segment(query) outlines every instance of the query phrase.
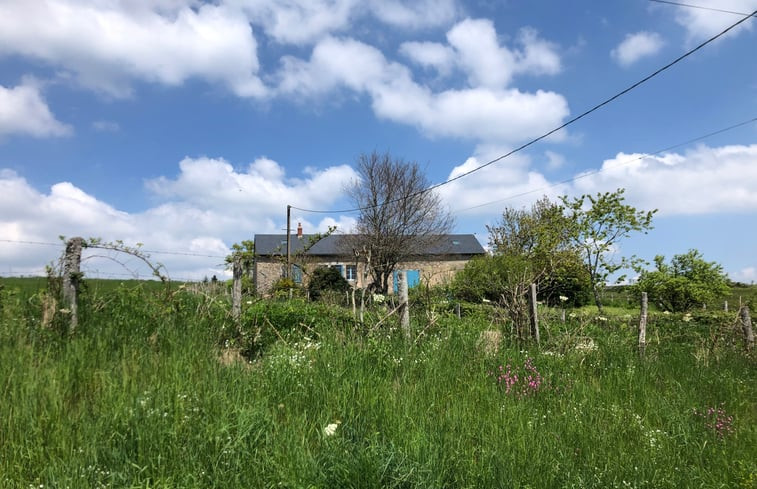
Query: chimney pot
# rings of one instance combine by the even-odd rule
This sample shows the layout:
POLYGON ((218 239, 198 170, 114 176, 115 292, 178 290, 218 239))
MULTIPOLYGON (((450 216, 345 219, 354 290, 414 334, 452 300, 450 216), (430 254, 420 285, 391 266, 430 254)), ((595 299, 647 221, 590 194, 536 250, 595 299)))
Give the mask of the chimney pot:
POLYGON ((301 239, 303 235, 303 231, 301 223, 298 222, 297 233, 298 240, 299 239, 301 239))

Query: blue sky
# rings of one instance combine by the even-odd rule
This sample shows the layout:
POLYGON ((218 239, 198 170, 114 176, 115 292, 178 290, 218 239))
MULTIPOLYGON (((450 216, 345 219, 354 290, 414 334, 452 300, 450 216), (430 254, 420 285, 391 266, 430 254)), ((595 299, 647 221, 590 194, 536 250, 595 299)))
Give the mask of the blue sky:
MULTIPOLYGON (((352 167, 359 154, 376 150, 422 164, 431 182, 442 182, 499 156, 556 127, 649 74, 744 17, 737 14, 641 0, 605 2, 403 0, 215 0, 0 0, 0 275, 36 274, 57 257, 61 247, 34 243, 58 243, 58 235, 93 237, 142 244, 178 280, 223 274, 223 258, 231 244, 261 233, 283 232, 287 204, 310 209, 349 208, 341 190, 356 177, 352 167)), ((457 232, 474 233, 486 244, 486 225, 495 223, 505 206, 526 207, 543 195, 552 197, 626 189, 627 201, 641 209, 659 209, 653 232, 621 242, 618 254, 636 254, 647 259, 699 249, 708 260, 720 262, 735 281, 757 281, 757 126, 756 122, 652 156, 645 155, 757 117, 757 20, 753 18, 628 94, 551 137, 438 191, 457 218, 457 232)), ((150 273, 131 260, 124 265, 90 251, 83 267, 90 276, 113 277, 150 273)), ((348 213, 316 214, 293 212, 308 233, 333 224, 348 233, 356 216, 348 213)), ((699 1, 686 3, 747 14, 757 9, 757 0, 699 1)))

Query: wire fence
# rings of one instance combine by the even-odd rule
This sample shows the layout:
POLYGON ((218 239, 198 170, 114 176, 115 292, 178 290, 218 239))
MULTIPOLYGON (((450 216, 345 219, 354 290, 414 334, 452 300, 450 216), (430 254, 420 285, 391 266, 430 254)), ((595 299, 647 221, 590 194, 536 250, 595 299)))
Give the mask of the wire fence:
MULTIPOLYGON (((57 267, 66 247, 64 242, 0 239, 0 258, 0 272, 0 277, 36 277, 45 276, 50 266, 57 267), (10 258, 7 248, 12 246, 17 257, 19 247, 25 251, 23 259, 10 258)), ((231 274, 227 269, 225 261, 227 255, 197 252, 190 250, 158 250, 135 248, 147 259, 156 264, 166 257, 173 258, 171 262, 161 265, 172 281, 187 282, 198 282, 208 280, 230 278, 231 274), (172 269, 179 270, 176 275, 171 274, 172 269)), ((128 253, 124 253, 116 249, 93 248, 85 248, 82 258, 81 270, 85 277, 94 279, 125 280, 150 280, 157 279, 151 269, 140 259, 128 253)))

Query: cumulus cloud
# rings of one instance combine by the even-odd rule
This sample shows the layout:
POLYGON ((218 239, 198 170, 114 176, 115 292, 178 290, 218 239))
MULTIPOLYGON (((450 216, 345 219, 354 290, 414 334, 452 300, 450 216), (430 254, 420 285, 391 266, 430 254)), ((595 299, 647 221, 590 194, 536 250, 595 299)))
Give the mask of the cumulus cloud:
POLYGON ((12 88, 7 88, 0 85, 0 139, 5 135, 16 134, 24 134, 39 137, 64 136, 72 133, 72 127, 58 121, 50 110, 41 93, 37 83, 30 79, 25 79, 22 84, 12 88))
POLYGON ((628 34, 622 42, 615 48, 611 52, 611 57, 619 64, 624 67, 628 67, 644 57, 648 57, 657 53, 662 49, 664 42, 662 38, 658 33, 642 31, 634 34, 628 34))
POLYGON ((660 215, 689 215, 740 212, 757 213, 757 145, 744 146, 743 145, 717 147, 699 146, 683 154, 671 153, 660 156, 649 156, 620 153, 614 158, 604 161, 600 172, 576 180, 574 186, 576 193, 593 193, 623 187, 627 189, 626 193, 632 204, 645 209, 659 208, 660 215))
MULTIPOLYGON (((154 259, 165 264, 172 277, 201 278, 205 275, 223 273, 223 258, 228 252, 231 243, 250 238, 256 233, 283 233, 287 203, 306 208, 326 208, 341 197, 339 190, 357 176, 348 166, 337 166, 324 169, 312 169, 297 178, 288 178, 279 164, 267 158, 256 159, 243 171, 237 171, 224 159, 186 158, 179 164, 179 174, 174 178, 158 178, 145 183, 160 202, 141 212, 124 212, 88 194, 70 182, 56 183, 46 193, 36 190, 20 175, 10 170, 0 170, 0 233, 8 242, 0 244, 0 269, 4 273, 27 273, 41 271, 47 263, 57 258, 60 250, 54 246, 38 246, 18 242, 56 243, 58 235, 100 237, 107 241, 122 240, 130 246, 143 242, 145 250, 177 252, 182 254, 155 254, 154 259), (322 189, 337 189, 327 193, 322 189)), ((336 224, 342 232, 354 227, 354 216, 331 216, 313 221, 312 214, 293 211, 293 219, 302 223, 307 232, 323 231, 336 224)), ((110 259, 96 261, 94 257, 86 262, 90 270, 119 273, 126 271, 110 259)), ((142 276, 149 276, 149 270, 141 269, 142 276)))
POLYGON ((539 38, 538 34, 535 30, 528 28, 521 30, 517 41, 523 49, 512 49, 500 45, 493 23, 487 19, 466 19, 452 27, 447 34, 447 39, 450 45, 457 53, 457 62, 467 74, 471 86, 497 89, 507 86, 515 74, 523 73, 538 74, 556 74, 561 70, 560 59, 552 44, 539 38))
POLYGON ((0 3, 0 55, 21 55, 42 61, 71 74, 84 86, 119 97, 130 95, 132 80, 141 80, 175 86, 193 77, 224 84, 240 96, 264 96, 265 88, 257 76, 259 65, 256 52, 257 45, 245 16, 235 9, 223 5, 197 4, 193 1, 170 0, 117 3, 92 0, 51 0, 44 2, 30 2, 23 0, 12 0, 0 3))
POLYGON ((459 9, 454 0, 414 0, 410 1, 390 0, 373 0, 369 4, 374 15, 380 20, 390 25, 407 28, 422 28, 440 26, 448 23, 455 17, 459 9))
MULTIPOLYGON (((675 21, 686 29, 689 43, 701 41, 714 36, 740 19, 736 14, 688 7, 676 7, 675 21)), ((703 0, 696 5, 716 9, 722 9, 747 14, 757 10, 757 0, 735 0, 729 1, 727 7, 717 0, 703 0)), ((733 36, 739 33, 753 28, 754 21, 750 20, 741 24, 738 28, 732 31, 727 35, 733 36)))
POLYGON ((408 29, 418 29, 439 26, 451 22, 458 10, 455 0, 373 0, 369 1, 347 0, 291 0, 284 2, 273 0, 226 0, 227 3, 245 12, 249 20, 256 26, 260 26, 267 36, 279 43, 301 45, 310 44, 330 35, 346 31, 354 21, 371 16, 388 25, 408 29))
POLYGON ((445 75, 450 73, 455 63, 455 54, 453 49, 440 43, 432 42, 413 42, 404 42, 400 47, 400 53, 407 57, 412 61, 425 68, 433 68, 441 74, 445 75))
MULTIPOLYGON (((508 66, 484 75, 485 60, 497 58, 499 54, 510 53, 497 47, 493 30, 487 20, 475 25, 466 21, 451 29, 456 62, 469 71, 470 87, 436 92, 416 82, 407 66, 389 60, 377 48, 353 39, 327 38, 315 45, 309 61, 287 56, 283 59, 279 83, 280 93, 286 95, 305 95, 324 94, 340 87, 371 96, 373 110, 377 116, 397 122, 413 125, 431 136, 447 136, 497 142, 514 142, 537 136, 559 125, 569 112, 566 100, 560 94, 539 90, 532 94, 513 88, 496 88, 510 80, 512 70, 508 66), (474 50, 475 44, 487 40, 489 44, 474 50), (482 29, 482 33, 472 34, 477 26, 482 29), (479 54, 489 48, 491 56, 479 54)), ((536 54, 529 55, 524 52, 518 55, 529 68, 519 68, 515 71, 543 69, 551 64, 534 61, 536 54)), ((429 51, 429 46, 409 45, 403 51, 419 58, 421 50, 429 51)), ((430 45, 432 50, 438 50, 438 46, 430 45)))
MULTIPOLYGON (((515 154, 508 158, 497 162, 460 179, 439 188, 440 195, 456 215, 468 217, 477 216, 493 221, 497 219, 505 207, 513 207, 517 208, 530 206, 535 200, 545 195, 553 199, 564 192, 566 186, 554 186, 544 175, 531 169, 532 160, 526 154, 515 154)), ((508 152, 510 148, 486 145, 481 145, 476 149, 475 153, 462 164, 453 168, 448 177, 452 179, 470 171, 508 152)))

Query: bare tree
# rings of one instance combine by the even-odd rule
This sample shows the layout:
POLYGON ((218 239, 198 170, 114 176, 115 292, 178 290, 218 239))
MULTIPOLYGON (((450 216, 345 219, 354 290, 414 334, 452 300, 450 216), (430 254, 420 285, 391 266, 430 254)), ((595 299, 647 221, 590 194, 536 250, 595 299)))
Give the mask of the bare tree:
POLYGON ((427 191, 429 182, 417 163, 394 158, 389 153, 381 154, 374 152, 359 156, 357 163, 357 171, 359 178, 346 189, 354 204, 361 209, 352 245, 354 249, 363 251, 371 256, 370 271, 373 289, 386 294, 389 284, 389 279, 397 264, 425 251, 439 242, 442 235, 450 232, 455 220, 444 207, 439 196, 434 191, 427 191))

